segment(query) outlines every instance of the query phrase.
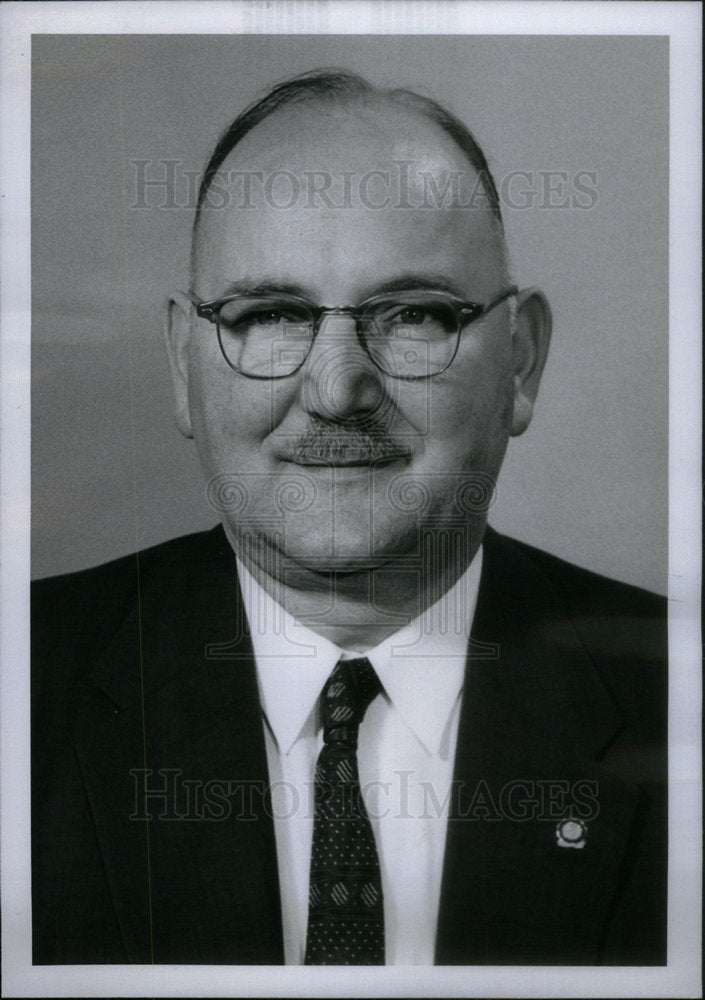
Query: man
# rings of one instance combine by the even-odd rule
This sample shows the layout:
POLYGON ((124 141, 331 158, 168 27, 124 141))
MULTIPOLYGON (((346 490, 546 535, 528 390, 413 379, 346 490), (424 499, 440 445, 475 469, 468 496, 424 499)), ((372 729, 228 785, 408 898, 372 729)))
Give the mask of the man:
POLYGON ((193 238, 191 290, 169 299, 167 337, 179 430, 194 438, 221 526, 92 570, 38 584, 34 614, 33 905, 35 961, 286 964, 655 964, 665 962, 665 689, 663 607, 657 597, 596 576, 491 532, 486 517, 509 437, 523 434, 530 422, 550 336, 550 310, 542 293, 512 286, 497 194, 483 154, 466 128, 437 104, 405 91, 381 91, 352 74, 320 72, 286 82, 242 114, 224 134, 205 170, 193 238))

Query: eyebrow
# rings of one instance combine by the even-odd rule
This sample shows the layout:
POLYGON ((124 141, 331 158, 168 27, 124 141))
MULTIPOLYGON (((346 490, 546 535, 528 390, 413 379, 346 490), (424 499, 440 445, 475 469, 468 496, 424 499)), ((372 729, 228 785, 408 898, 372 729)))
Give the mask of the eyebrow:
POLYGON ((223 296, 238 294, 257 296, 275 294, 285 294, 297 296, 304 298, 310 298, 312 294, 311 290, 297 284, 289 282, 283 282, 273 278, 266 277, 256 282, 249 279, 236 280, 228 284, 223 292, 223 296))
POLYGON ((466 296, 456 283, 448 279, 445 275, 437 274, 408 274, 376 285, 370 295, 383 294, 398 291, 421 290, 433 290, 444 291, 462 298, 466 296))
MULTIPOLYGON (((432 290, 445 291, 461 298, 465 298, 464 292, 457 284, 441 274, 416 274, 410 273, 379 283, 367 289, 362 299, 370 298, 377 295, 400 291, 421 290, 432 290)), ((249 279, 234 280, 227 285, 221 297, 238 294, 255 296, 285 294, 297 296, 315 302, 315 296, 310 288, 291 282, 282 281, 274 278, 266 277, 256 282, 249 279)))

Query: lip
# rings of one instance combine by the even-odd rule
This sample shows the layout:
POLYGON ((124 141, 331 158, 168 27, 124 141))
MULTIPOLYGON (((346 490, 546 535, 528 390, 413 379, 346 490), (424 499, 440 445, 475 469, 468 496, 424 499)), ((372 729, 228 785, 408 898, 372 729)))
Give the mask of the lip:
POLYGON ((368 468, 372 469, 401 462, 408 462, 411 456, 408 452, 391 455, 387 455, 374 459, 353 459, 342 461, 328 461, 306 460, 306 461, 283 458, 282 461, 305 469, 351 469, 368 468))
POLYGON ((368 459, 354 460, 339 462, 325 462, 321 461, 299 462, 291 463, 307 468, 359 468, 366 467, 373 468, 398 462, 409 458, 408 454, 401 454, 399 455, 387 456, 373 460, 368 459))

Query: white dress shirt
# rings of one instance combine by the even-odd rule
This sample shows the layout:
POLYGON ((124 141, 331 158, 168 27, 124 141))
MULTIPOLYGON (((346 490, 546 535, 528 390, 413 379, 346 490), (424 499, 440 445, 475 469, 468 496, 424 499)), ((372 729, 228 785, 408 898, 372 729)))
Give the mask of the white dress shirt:
POLYGON ((466 572, 435 605, 365 654, 340 648, 294 619, 257 584, 238 558, 239 579, 252 636, 263 716, 277 851, 286 965, 298 965, 304 962, 308 911, 309 868, 313 825, 313 794, 315 763, 323 743, 317 700, 338 659, 367 656, 385 689, 369 706, 359 730, 358 759, 361 786, 378 848, 384 897, 386 965, 433 965, 449 799, 468 640, 476 603, 482 560, 481 548, 466 572))

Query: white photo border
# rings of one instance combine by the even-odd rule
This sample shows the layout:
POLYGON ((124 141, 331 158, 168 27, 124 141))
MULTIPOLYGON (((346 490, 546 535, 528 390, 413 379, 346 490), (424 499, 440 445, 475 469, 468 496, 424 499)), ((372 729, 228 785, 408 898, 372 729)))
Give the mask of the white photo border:
POLYGON ((20 2, 1 6, 2 186, 0 412, 2 480, 0 598, 2 679, 2 780, 3 996, 293 996, 700 997, 701 880, 700 627, 701 384, 700 287, 701 235, 701 4, 688 2, 469 2, 427 2, 423 0, 266 0, 127 2, 100 3, 20 2), (670 40, 670 274, 669 607, 679 612, 669 616, 670 686, 670 761, 669 962, 667 967, 438 967, 362 969, 220 966, 31 966, 29 702, 30 380, 30 81, 32 34, 314 34, 322 34, 668 35, 670 40))

